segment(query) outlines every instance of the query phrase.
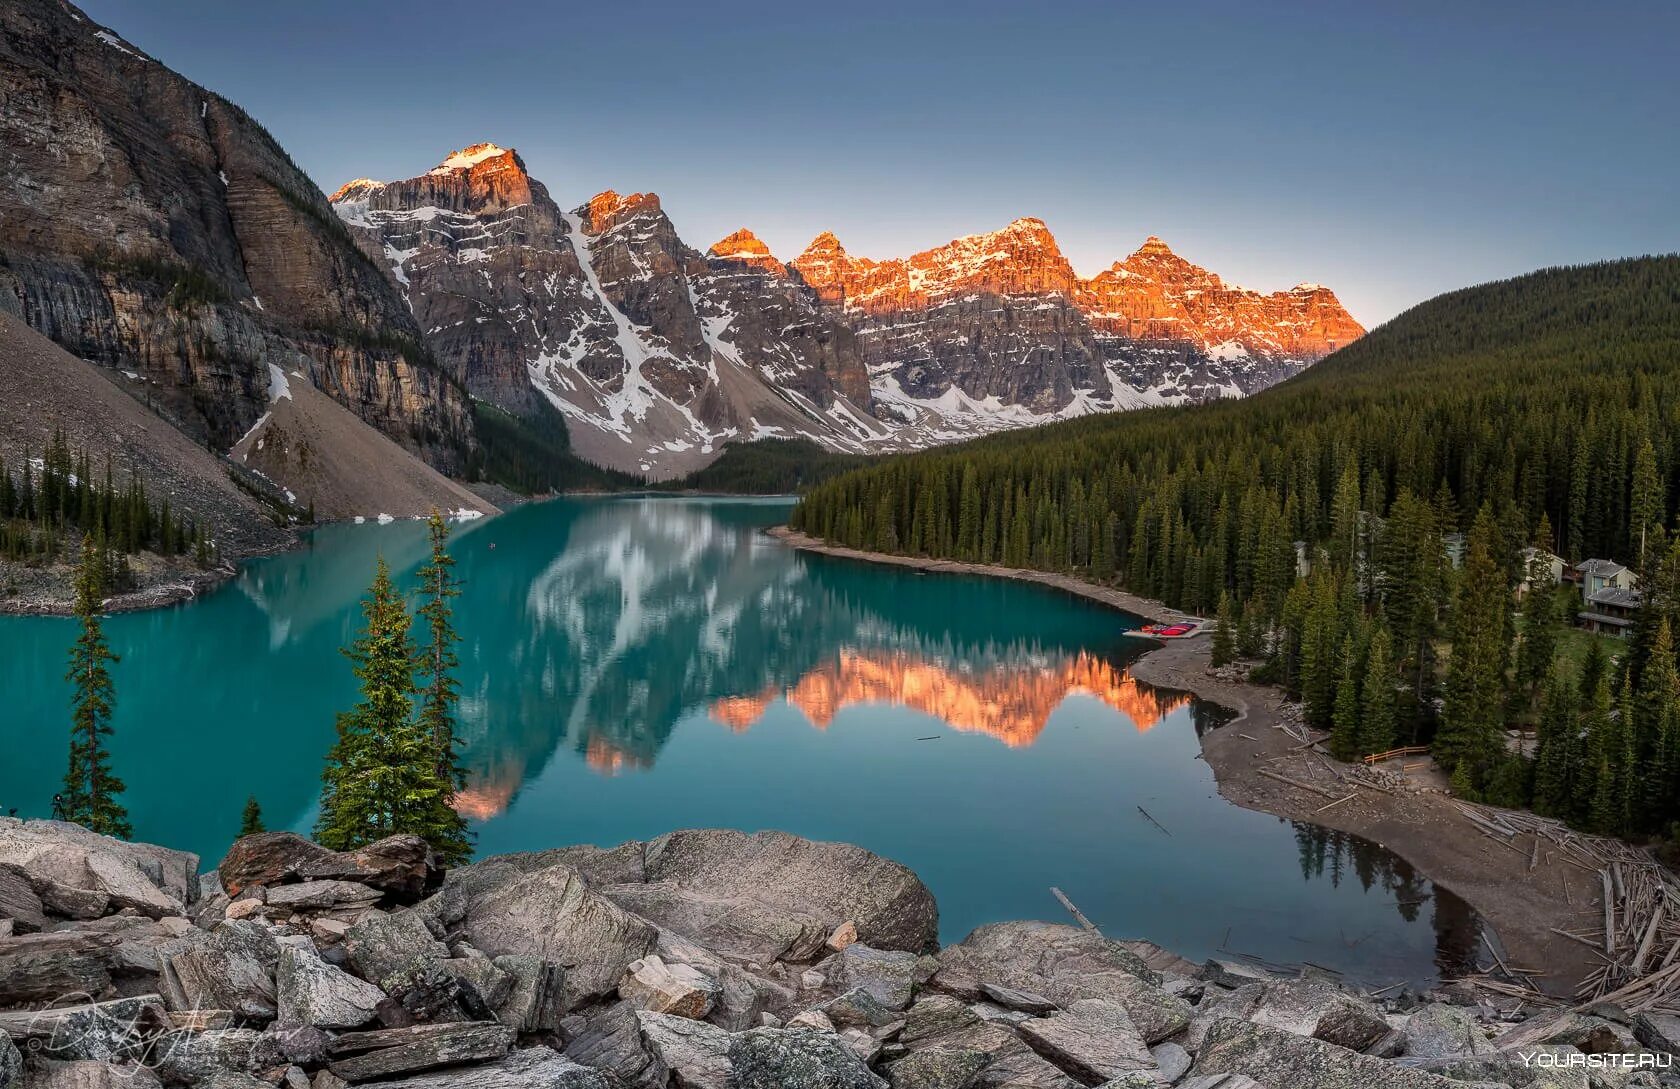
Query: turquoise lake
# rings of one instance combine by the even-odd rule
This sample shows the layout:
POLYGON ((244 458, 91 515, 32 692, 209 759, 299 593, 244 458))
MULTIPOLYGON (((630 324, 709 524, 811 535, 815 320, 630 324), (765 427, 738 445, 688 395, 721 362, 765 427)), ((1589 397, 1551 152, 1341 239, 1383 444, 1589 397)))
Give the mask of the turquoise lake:
MULTIPOLYGON (((1028 918, 1068 921, 1048 889, 1057 885, 1112 937, 1145 937, 1196 960, 1223 949, 1282 963, 1313 962, 1372 983, 1434 979, 1474 954, 1479 926, 1470 908, 1373 843, 1240 809, 1219 798, 1197 738, 1222 717, 1186 697, 1133 682, 1125 665, 1153 644, 1123 636, 1134 618, 1049 589, 976 577, 933 575, 797 553, 760 532, 786 518, 787 501, 615 498, 554 500, 456 527, 452 548, 466 592, 458 599, 467 810, 481 854, 646 838, 680 827, 776 828, 814 838, 851 841, 911 866, 937 895, 947 942, 988 921, 1028 918)), ((301 551, 249 563, 234 582, 186 606, 109 618, 117 701, 112 752, 138 838, 198 851, 212 868, 235 833, 246 796, 256 795, 270 827, 309 832, 335 712, 354 702, 354 680, 338 648, 352 639, 376 554, 409 584, 426 548, 422 524, 323 527, 301 551)), ((0 810, 47 817, 64 768, 68 717, 64 664, 74 625, 63 619, 0 617, 0 810)))

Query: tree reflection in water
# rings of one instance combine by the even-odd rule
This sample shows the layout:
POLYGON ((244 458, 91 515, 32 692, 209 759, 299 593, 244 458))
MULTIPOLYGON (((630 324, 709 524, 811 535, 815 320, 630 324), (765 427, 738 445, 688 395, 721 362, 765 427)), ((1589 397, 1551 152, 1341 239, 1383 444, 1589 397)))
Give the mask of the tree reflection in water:
MULTIPOLYGON (((1367 893, 1377 886, 1391 894, 1401 918, 1414 923, 1424 905, 1430 905, 1432 926, 1435 932, 1435 965, 1444 979, 1474 971, 1481 923, 1471 906, 1450 891, 1430 883, 1405 861, 1379 845, 1354 834, 1299 821, 1293 822, 1303 878, 1309 881, 1324 879, 1338 887, 1350 871, 1367 893)), ((1358 942, 1362 936, 1343 935, 1343 941, 1358 942)))

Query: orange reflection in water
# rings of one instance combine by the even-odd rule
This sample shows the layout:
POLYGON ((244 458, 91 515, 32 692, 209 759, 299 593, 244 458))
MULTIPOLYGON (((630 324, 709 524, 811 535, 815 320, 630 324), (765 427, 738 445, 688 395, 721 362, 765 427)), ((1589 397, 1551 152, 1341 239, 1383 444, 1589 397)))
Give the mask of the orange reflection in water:
MULTIPOLYGON (((978 673, 954 670, 912 653, 842 651, 838 658, 805 674, 791 688, 770 688, 759 694, 721 698, 708 705, 709 717, 740 733, 752 728, 776 699, 783 698, 802 711, 816 727, 826 729, 841 709, 856 704, 883 703, 909 707, 945 721, 957 731, 983 733, 1016 748, 1031 745, 1042 732, 1050 716, 1067 696, 1078 691, 1093 696, 1125 716, 1141 733, 1190 701, 1187 695, 1157 691, 1134 680, 1128 673, 1086 652, 1057 664, 996 666, 978 673)), ((523 761, 504 761, 501 766, 476 776, 456 795, 455 808, 470 819, 487 820, 505 811, 524 776, 523 761)), ((589 735, 583 755, 587 767, 606 776, 648 767, 653 761, 623 749, 600 732, 589 735)))
POLYGON ((868 653, 842 651, 837 660, 809 672, 789 689, 717 700, 708 708, 711 718, 739 732, 751 728, 775 699, 783 695, 819 728, 827 728, 841 708, 859 703, 886 703, 905 706, 942 719, 959 731, 983 733, 1014 747, 1030 746, 1043 730, 1051 713, 1072 692, 1088 693, 1124 715, 1142 732, 1190 701, 1187 695, 1158 692, 1137 682, 1128 673, 1086 652, 1058 665, 1002 666, 971 674, 952 670, 908 652, 868 653))

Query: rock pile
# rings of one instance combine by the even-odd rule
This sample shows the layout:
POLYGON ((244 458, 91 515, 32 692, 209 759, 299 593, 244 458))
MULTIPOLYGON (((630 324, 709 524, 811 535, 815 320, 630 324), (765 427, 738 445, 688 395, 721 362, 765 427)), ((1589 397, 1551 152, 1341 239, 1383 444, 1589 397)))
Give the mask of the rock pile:
POLYGON ((1601 1006, 1504 1023, 1460 988, 1379 1002, 1316 970, 1281 979, 1236 962, 1194 964, 1149 944, 1045 922, 995 923, 939 950, 935 901, 913 872, 858 848, 769 833, 686 831, 610 849, 583 847, 493 858, 445 875, 423 842, 398 836, 353 853, 332 852, 287 833, 244 838, 201 880, 195 856, 106 839, 60 823, 0 821, 0 1089, 203 1086, 219 1089, 337 1089, 360 1084, 423 1089, 1072 1089, 1099 1085, 1115 1089, 1448 1089, 1470 1083, 1519 1087, 1657 1085, 1657 1074, 1570 1065, 1575 1055, 1672 1052, 1680 1019, 1601 1006))

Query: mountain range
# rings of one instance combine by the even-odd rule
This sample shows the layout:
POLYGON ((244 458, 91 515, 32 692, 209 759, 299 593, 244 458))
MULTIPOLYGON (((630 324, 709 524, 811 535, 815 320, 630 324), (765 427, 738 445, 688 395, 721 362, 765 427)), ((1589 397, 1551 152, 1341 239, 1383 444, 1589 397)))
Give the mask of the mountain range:
POLYGON ((904 258, 881 261, 853 256, 827 231, 790 262, 782 262, 748 229, 737 230, 702 253, 684 243, 654 194, 603 192, 568 212, 561 209, 513 150, 485 142, 454 152, 426 174, 400 181, 352 180, 328 198, 371 258, 390 269, 438 357, 472 394, 521 415, 541 396, 567 417, 575 449, 602 464, 659 478, 709 463, 726 441, 803 436, 831 449, 855 452, 900 450, 1096 412, 1245 395, 1290 375, 1364 333, 1329 289, 1312 283, 1267 295, 1230 285, 1152 237, 1127 258, 1089 279, 1078 277, 1043 221, 1029 217, 904 258))
MULTIPOLYGON (((547 457, 556 449, 650 480, 672 479, 710 463, 729 442, 800 437, 837 453, 895 452, 1076 415, 1249 394, 1304 367, 1363 334, 1329 289, 1307 284, 1270 295, 1244 290, 1181 258, 1156 238, 1090 279, 1076 274, 1043 221, 1028 218, 906 257, 880 260, 852 255, 828 232, 787 262, 743 228, 702 251, 683 241, 654 194, 605 191, 580 204, 556 201, 513 150, 485 142, 451 153, 433 169, 403 181, 354 180, 327 198, 256 120, 60 0, 13 0, 0 12, 0 307, 99 373, 276 504, 329 517, 412 513, 431 504, 492 510, 449 482, 499 463, 487 445, 526 433, 518 458, 547 457)), ((70 440, 99 448, 97 429, 70 440)))

